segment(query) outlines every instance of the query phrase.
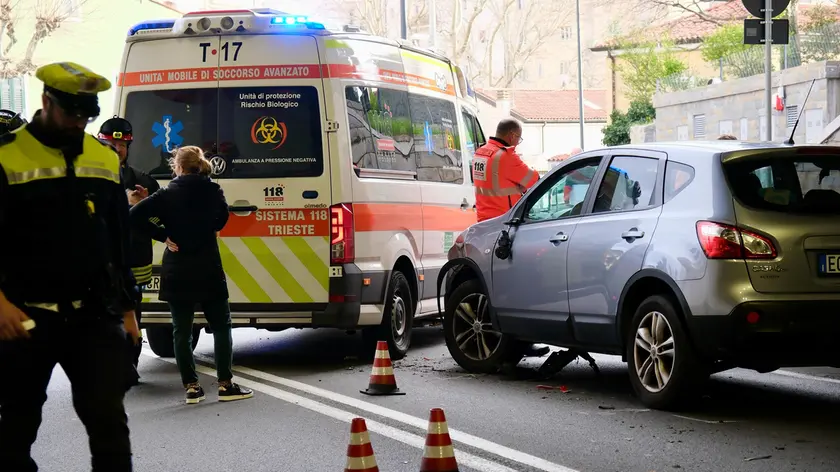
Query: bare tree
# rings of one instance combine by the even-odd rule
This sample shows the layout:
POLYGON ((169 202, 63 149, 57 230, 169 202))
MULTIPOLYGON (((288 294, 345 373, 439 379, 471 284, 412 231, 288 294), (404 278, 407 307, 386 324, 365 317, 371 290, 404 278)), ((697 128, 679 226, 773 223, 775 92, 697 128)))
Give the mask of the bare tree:
MULTIPOLYGON (((388 3, 394 3, 387 0, 333 0, 337 8, 349 16, 352 21, 358 22, 357 26, 370 33, 375 35, 387 37, 389 29, 388 24, 389 19, 387 9, 388 3)), ((409 0, 408 13, 408 31, 415 31, 428 23, 428 10, 425 0, 409 0)))
POLYGON ((496 37, 502 39, 502 50, 504 67, 501 76, 497 77, 487 74, 493 87, 510 87, 522 73, 527 63, 546 48, 550 40, 556 36, 561 28, 567 25, 572 12, 573 3, 555 0, 531 0, 525 3, 524 8, 519 0, 496 0, 496 19, 498 23, 492 34, 486 62, 492 67, 495 52, 492 46, 496 37))
POLYGON ((0 78, 7 78, 19 76, 32 72, 37 67, 33 60, 37 47, 56 30, 84 4, 87 0, 79 0, 73 4, 59 0, 0 0, 0 78), (19 42, 15 33, 18 21, 22 19, 28 21, 34 18, 35 22, 33 32, 26 44, 26 48, 22 56, 16 57, 11 54, 13 47, 19 42), (6 46, 2 44, 6 39, 10 40, 6 46))

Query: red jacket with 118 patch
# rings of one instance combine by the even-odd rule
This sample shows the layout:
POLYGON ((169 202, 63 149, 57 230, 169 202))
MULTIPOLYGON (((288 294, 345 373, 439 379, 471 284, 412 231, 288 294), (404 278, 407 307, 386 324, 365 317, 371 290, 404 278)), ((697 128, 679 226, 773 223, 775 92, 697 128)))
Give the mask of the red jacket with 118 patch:
POLYGON ((475 187, 477 218, 478 222, 500 216, 507 212, 521 198, 522 194, 539 180, 539 174, 527 166, 507 143, 500 139, 491 137, 487 143, 476 151, 472 164, 472 173, 475 187))

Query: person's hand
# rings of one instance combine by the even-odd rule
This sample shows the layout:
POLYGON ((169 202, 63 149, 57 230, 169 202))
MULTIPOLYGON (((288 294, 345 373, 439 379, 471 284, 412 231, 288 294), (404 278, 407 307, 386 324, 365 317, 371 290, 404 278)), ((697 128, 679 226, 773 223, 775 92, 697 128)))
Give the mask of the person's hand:
POLYGON ((167 238, 165 242, 166 245, 168 249, 172 252, 178 252, 179 249, 177 244, 173 242, 170 238, 167 238))
POLYGON ((134 344, 139 345, 141 336, 139 326, 136 319, 134 310, 130 310, 125 312, 123 318, 126 332, 130 335, 134 344))
POLYGON ((22 338, 30 338, 30 334, 23 325, 22 323, 29 319, 19 308, 0 295, 0 340, 7 341, 22 338))
POLYGON ((148 189, 140 185, 135 185, 135 190, 142 200, 149 196, 149 192, 148 189))
POLYGON ((127 188, 126 192, 129 204, 133 206, 137 204, 144 199, 142 198, 137 190, 128 190, 127 188))

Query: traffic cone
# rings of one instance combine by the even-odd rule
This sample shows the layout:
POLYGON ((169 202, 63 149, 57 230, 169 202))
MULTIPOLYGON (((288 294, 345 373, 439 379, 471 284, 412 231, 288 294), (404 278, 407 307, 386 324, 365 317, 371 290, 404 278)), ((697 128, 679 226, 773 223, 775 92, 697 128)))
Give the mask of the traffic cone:
POLYGON ((347 459, 345 472, 357 471, 370 472, 379 472, 374 453, 366 426, 364 418, 354 418, 351 423, 351 433, 347 451, 347 459))
POLYGON ((378 341, 374 360, 369 382, 369 387, 365 390, 360 390, 360 392, 369 395, 405 395, 405 392, 401 392, 397 386, 389 353, 388 346, 386 341, 378 341))
POLYGON ((427 434, 420 472, 459 472, 457 463, 444 412, 441 408, 434 408, 430 412, 427 434))

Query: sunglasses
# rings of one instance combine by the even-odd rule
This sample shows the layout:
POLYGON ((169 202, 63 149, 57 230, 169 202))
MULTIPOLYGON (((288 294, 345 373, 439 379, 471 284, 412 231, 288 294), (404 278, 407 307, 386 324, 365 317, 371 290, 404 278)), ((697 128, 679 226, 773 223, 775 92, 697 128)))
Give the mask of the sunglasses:
POLYGON ((89 114, 81 111, 80 109, 68 107, 52 94, 48 92, 46 94, 51 103, 60 109, 65 116, 85 122, 89 124, 93 122, 98 118, 98 114, 90 117, 89 114))

